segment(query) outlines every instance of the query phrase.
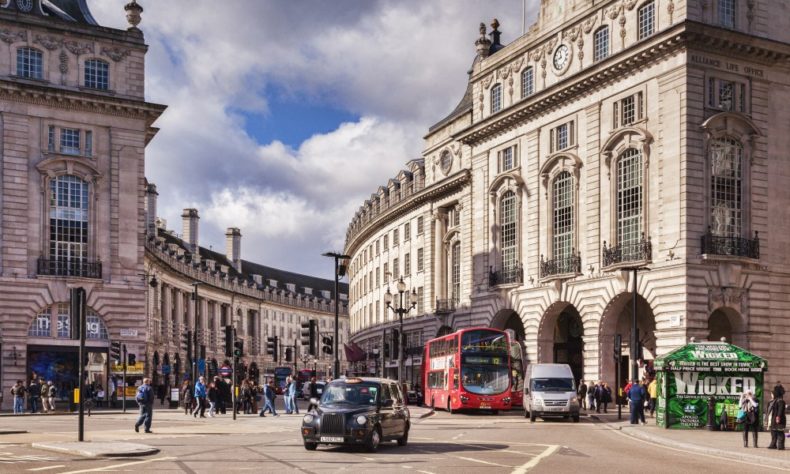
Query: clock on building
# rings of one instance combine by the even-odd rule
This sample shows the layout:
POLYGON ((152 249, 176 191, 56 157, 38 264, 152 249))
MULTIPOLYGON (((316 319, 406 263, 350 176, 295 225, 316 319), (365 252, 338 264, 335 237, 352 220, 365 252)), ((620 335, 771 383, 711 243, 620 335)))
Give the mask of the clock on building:
POLYGON ((16 0, 16 2, 18 9, 24 12, 29 12, 32 10, 33 6, 33 0, 16 0))
POLYGON ((556 48, 553 57, 553 62, 554 68, 558 71, 563 71, 568 64, 570 59, 570 49, 567 44, 562 44, 556 48))

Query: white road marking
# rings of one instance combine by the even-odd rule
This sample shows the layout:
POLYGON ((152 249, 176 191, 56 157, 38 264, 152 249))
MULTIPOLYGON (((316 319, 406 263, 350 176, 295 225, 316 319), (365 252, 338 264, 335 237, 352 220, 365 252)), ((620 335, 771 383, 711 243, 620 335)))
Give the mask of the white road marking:
POLYGON ((505 465, 486 461, 476 459, 472 458, 457 456, 452 456, 458 459, 484 464, 491 465, 499 467, 504 467, 511 468, 512 466, 505 465))
POLYGON ((173 460, 178 459, 175 457, 164 457, 160 458, 156 458, 142 461, 130 462, 126 463, 83 470, 71 471, 60 474, 77 474, 91 472, 104 472, 118 468, 149 463, 156 462, 173 460))
POLYGON ((512 474, 522 474, 527 472, 531 469, 538 465, 541 460, 551 455, 561 447, 558 445, 552 445, 547 448, 541 453, 523 465, 514 470, 512 474))
POLYGON ((28 469, 28 471, 42 471, 60 468, 66 466, 64 465, 56 465, 52 466, 48 466, 28 469))
POLYGON ((423 474, 436 474, 430 471, 425 471, 419 470, 416 472, 423 474))
POLYGON ((456 435, 451 439, 456 440, 460 438, 460 437, 464 436, 465 433, 460 433, 456 435))

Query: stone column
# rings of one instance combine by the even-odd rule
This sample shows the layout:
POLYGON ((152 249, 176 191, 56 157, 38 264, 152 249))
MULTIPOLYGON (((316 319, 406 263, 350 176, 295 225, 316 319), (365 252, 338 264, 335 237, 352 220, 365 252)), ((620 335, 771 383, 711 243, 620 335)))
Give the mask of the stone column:
POLYGON ((445 256, 443 240, 445 232, 445 223, 446 211, 438 209, 433 213, 434 227, 434 299, 445 299, 446 289, 444 284, 446 260, 445 256))

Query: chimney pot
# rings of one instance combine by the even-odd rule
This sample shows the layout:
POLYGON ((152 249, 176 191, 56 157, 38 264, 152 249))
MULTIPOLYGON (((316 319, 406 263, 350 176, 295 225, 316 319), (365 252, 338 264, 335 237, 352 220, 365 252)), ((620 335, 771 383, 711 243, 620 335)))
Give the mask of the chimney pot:
POLYGON ((241 241, 241 233, 239 228, 228 228, 226 232, 226 257, 233 265, 237 272, 242 273, 241 264, 241 257, 240 253, 241 241))

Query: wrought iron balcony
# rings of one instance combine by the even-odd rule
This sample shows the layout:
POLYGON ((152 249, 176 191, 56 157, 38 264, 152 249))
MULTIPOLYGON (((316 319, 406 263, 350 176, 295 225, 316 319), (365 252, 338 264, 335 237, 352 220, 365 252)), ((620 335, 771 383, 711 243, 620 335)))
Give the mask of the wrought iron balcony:
POLYGON ((760 259, 760 245, 758 232, 755 232, 753 239, 738 237, 715 236, 710 230, 701 236, 701 253, 709 255, 720 255, 727 256, 746 257, 756 259, 760 259))
POLYGON ((515 265, 507 269, 495 271, 491 267, 489 273, 489 287, 506 284, 523 283, 523 266, 517 262, 515 265))
POLYGON ((557 275, 564 275, 577 274, 581 273, 581 255, 573 250, 570 255, 549 260, 544 260, 543 254, 541 255, 539 279, 557 275))
POLYGON ((643 232, 640 240, 633 243, 615 245, 608 248, 605 240, 603 243, 602 255, 603 259, 603 266, 606 267, 623 263, 634 262, 650 261, 652 254, 652 244, 650 238, 645 239, 643 232))
POLYGON ((435 313, 440 314, 446 314, 454 312, 456 308, 456 300, 451 298, 452 299, 437 299, 435 307, 435 313))
POLYGON ((37 275, 50 276, 77 277, 98 279, 102 279, 102 264, 100 261, 92 262, 84 260, 53 260, 42 258, 38 258, 37 275))

